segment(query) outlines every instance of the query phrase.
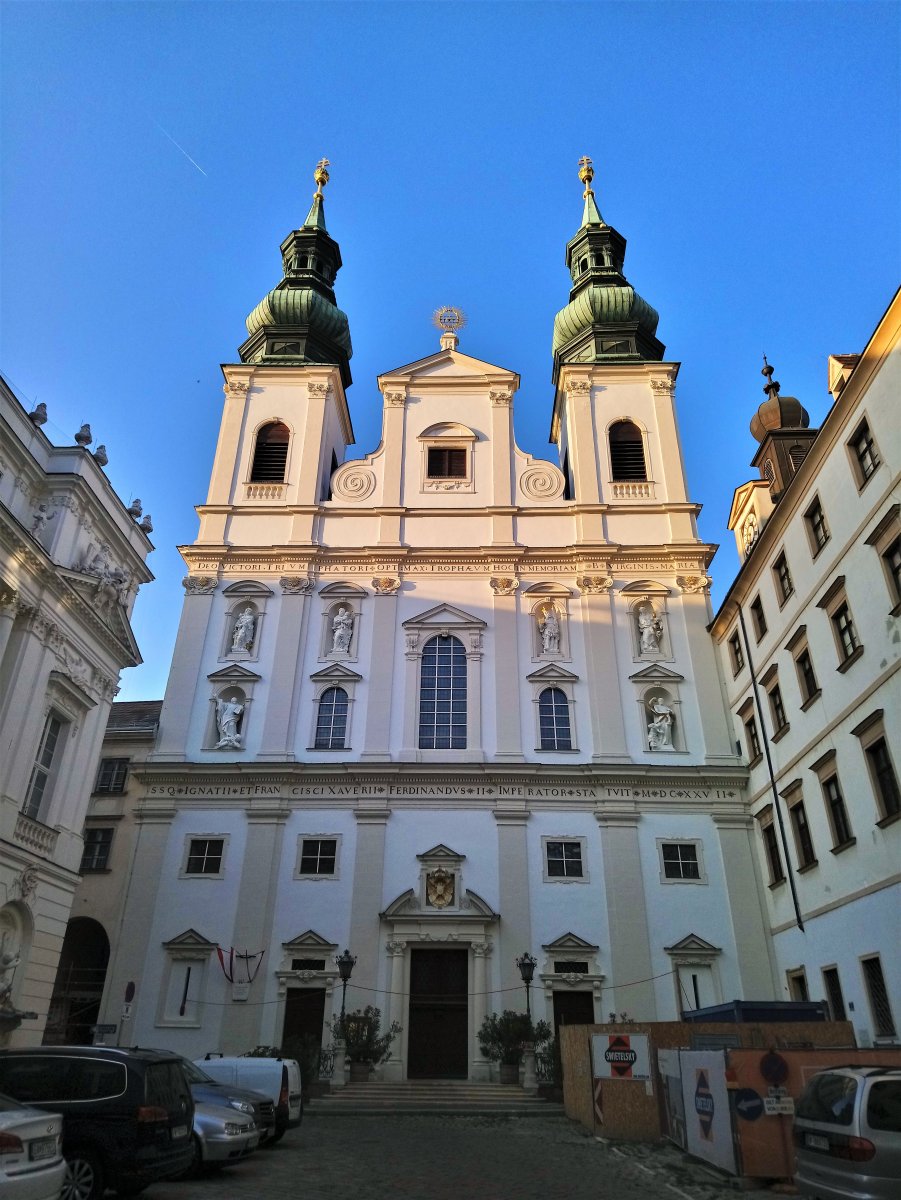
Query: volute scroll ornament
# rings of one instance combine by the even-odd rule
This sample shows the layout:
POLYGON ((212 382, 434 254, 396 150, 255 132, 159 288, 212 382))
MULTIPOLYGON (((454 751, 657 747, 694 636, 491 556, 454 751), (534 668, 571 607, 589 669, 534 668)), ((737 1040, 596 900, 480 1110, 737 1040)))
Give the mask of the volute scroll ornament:
POLYGON ((586 397, 590 394, 591 388, 590 380, 576 378, 567 380, 565 387, 567 394, 586 397))
POLYGON ((400 587, 402 581, 398 578, 393 576, 384 576, 372 579, 372 586, 377 595, 392 595, 396 593, 400 587))
POLYGON ((562 471, 551 463, 546 463, 540 466, 531 467, 525 470, 520 477, 520 486, 524 495, 533 500, 543 500, 556 499, 562 496, 566 485, 566 480, 562 471))
POLYGON ((690 593, 704 592, 708 590, 712 582, 711 576, 706 575, 699 575, 681 576, 677 577, 677 583, 683 592, 690 593))
POLYGON ((512 596, 519 587, 519 580, 514 577, 492 577, 489 581, 490 586, 496 596, 512 596))
POLYGON ((314 381, 307 384, 308 395, 312 398, 314 397, 324 399, 328 396, 330 388, 328 382, 318 382, 314 381))
POLYGON ((384 402, 387 407, 404 407, 406 399, 406 394, 401 391, 387 391, 383 393, 384 402))
POLYGON ((189 575, 183 578, 182 583, 186 593, 189 596, 212 594, 216 590, 217 582, 216 577, 204 576, 195 576, 189 575))
POLYGON ((576 583, 580 590, 584 594, 601 594, 610 590, 613 585, 613 580, 611 576, 591 575, 577 577, 576 583))
POLYGON ((345 465, 338 469, 332 477, 332 491, 334 496, 346 501, 362 501, 369 497, 375 489, 376 483, 376 477, 374 471, 369 468, 354 463, 345 465))
POLYGON ((293 595, 308 594, 312 591, 313 585, 312 579, 306 576, 282 576, 279 581, 283 595, 293 595))
POLYGON ((503 389, 490 389, 489 394, 490 400, 492 407, 510 407, 513 399, 511 391, 503 389))

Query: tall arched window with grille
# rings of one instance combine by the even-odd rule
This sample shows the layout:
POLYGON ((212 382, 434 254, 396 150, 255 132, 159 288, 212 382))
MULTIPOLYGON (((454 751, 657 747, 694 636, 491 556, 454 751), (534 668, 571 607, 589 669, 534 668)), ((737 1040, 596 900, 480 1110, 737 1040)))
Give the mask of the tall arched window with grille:
POLYGON ((268 423, 261 427, 257 434, 250 478, 251 482, 284 482, 290 431, 286 425, 278 421, 268 423))
POLYGON ((572 750, 572 743, 569 704, 567 696, 560 688, 548 687, 539 694, 539 719, 540 749, 545 750, 572 750))
POLYGON ((642 433, 638 426, 631 421, 625 419, 616 422, 610 428, 609 437, 612 477, 613 481, 647 481, 647 474, 642 433))
POLYGON ((465 749, 467 741, 467 662, 463 645, 458 638, 448 635, 439 635, 429 639, 423 648, 420 678, 419 723, 419 749, 465 749))
POLYGON ((339 687, 330 687, 323 692, 319 700, 314 745, 314 749, 344 749, 346 741, 348 710, 348 696, 346 691, 339 687))

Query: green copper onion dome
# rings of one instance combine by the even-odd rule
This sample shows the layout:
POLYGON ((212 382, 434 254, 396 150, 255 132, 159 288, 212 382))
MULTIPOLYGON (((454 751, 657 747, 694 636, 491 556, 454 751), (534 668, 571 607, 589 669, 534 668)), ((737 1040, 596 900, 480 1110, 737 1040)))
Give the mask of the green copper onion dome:
POLYGON ((555 318, 553 340, 554 369, 553 378, 556 383, 561 367, 568 363, 626 362, 662 359, 666 349, 655 337, 659 318, 656 310, 631 287, 622 272, 626 245, 625 239, 604 221, 599 211, 591 185, 594 173, 590 158, 580 159, 579 177, 585 186, 582 226, 567 246, 566 260, 573 282, 569 303, 555 318))
POLYGON ((317 186, 309 212, 301 228, 290 233, 281 246, 283 278, 256 306, 245 321, 249 337, 238 350, 242 361, 293 366, 316 363, 338 365, 345 388, 351 383, 349 363, 352 351, 347 315, 337 307, 333 284, 342 264, 339 246, 328 234, 325 221, 323 187, 328 182, 327 159, 322 159, 313 174, 317 186))

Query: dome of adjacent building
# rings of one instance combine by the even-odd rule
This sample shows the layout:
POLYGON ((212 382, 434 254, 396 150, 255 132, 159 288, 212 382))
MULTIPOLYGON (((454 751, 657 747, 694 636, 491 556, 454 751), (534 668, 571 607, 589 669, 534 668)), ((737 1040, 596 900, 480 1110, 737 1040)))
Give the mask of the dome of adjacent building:
POLYGON ((637 322, 640 328, 653 338, 660 318, 657 311, 640 296, 631 286, 612 285, 608 286, 591 286, 578 293, 570 303, 556 315, 554 324, 553 345, 554 352, 569 342, 580 333, 596 324, 604 324, 624 322, 637 322))
POLYGON ((762 442, 768 431, 791 428, 806 429, 809 425, 809 414, 797 398, 790 396, 781 396, 774 390, 760 406, 750 422, 750 432, 757 442, 762 442))

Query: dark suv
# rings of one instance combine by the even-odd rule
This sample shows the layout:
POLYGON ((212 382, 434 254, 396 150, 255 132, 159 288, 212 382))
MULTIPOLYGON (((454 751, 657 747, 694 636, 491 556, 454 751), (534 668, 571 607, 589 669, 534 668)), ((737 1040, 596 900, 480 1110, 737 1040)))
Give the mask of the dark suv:
POLYGON ((29 1105, 64 1114, 63 1149, 67 1172, 62 1194, 63 1200, 97 1200, 108 1186, 121 1195, 136 1195, 152 1182, 184 1171, 192 1162, 193 1097, 178 1056, 160 1051, 81 1046, 49 1046, 0 1051, 0 1090, 29 1105))

